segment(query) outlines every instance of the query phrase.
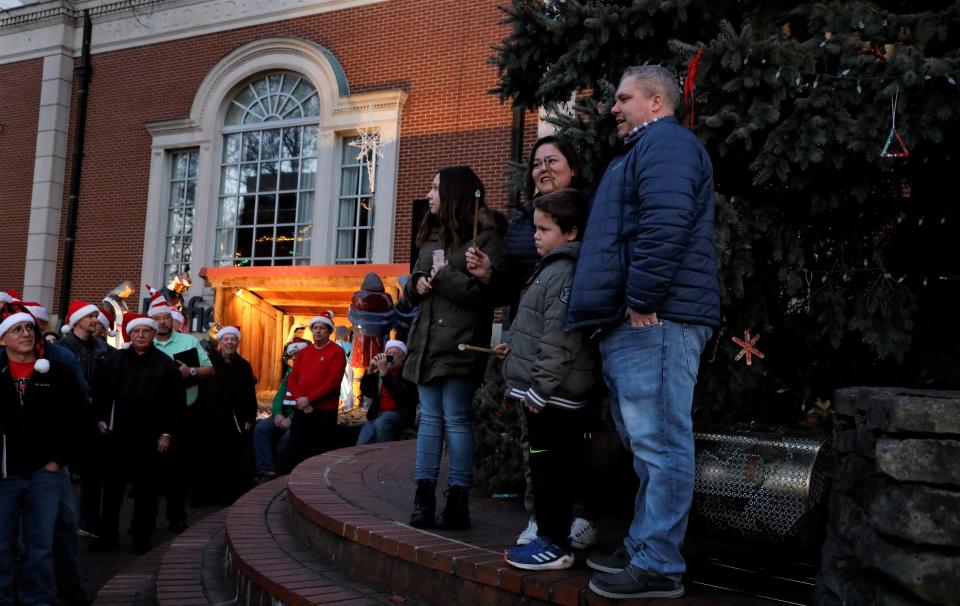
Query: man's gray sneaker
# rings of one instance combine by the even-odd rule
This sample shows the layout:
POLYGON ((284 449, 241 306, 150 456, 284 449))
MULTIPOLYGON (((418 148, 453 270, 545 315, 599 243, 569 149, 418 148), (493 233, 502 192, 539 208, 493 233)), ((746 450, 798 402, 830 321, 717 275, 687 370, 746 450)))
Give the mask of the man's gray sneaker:
POLYGON ((600 572, 609 573, 617 573, 625 569, 630 563, 631 557, 625 546, 621 545, 613 553, 602 553, 594 551, 588 558, 586 562, 589 567, 600 572))
POLYGON ((679 581, 675 581, 655 572, 646 570, 631 564, 623 570, 614 574, 595 574, 589 584, 590 590, 601 596, 613 599, 644 598, 677 598, 684 595, 684 587, 679 581))

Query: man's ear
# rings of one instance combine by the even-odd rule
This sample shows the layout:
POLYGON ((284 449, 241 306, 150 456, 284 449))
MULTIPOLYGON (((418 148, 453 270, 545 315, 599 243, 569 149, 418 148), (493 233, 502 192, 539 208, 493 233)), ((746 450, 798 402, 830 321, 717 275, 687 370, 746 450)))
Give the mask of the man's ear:
POLYGON ((569 231, 563 233, 564 237, 566 238, 568 242, 576 241, 578 234, 578 230, 577 226, 572 226, 569 231))
POLYGON ((654 94, 651 98, 650 102, 651 104, 651 113, 655 115, 659 114, 665 107, 664 98, 661 94, 654 94))

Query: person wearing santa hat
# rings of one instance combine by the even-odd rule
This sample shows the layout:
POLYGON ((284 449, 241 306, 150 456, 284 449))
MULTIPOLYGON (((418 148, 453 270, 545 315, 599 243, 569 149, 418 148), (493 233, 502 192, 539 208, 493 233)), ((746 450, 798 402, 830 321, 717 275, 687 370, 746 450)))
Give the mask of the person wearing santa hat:
POLYGON ((9 301, 0 315, 0 430, 0 603, 38 604, 53 603, 56 591, 53 550, 55 525, 63 486, 66 476, 64 468, 77 451, 77 429, 80 425, 84 399, 73 373, 61 363, 47 358, 32 315, 21 306, 9 301), (18 528, 22 530, 24 548, 19 578, 15 583, 18 528))
MULTIPOLYGON (((66 317, 65 333, 58 344, 70 351, 78 362, 86 383, 90 385, 88 397, 94 387, 99 367, 112 350, 97 334, 102 330, 99 319, 100 311, 96 305, 80 300, 75 300, 69 305, 66 317)), ((82 455, 76 465, 81 481, 81 498, 80 503, 81 525, 85 533, 99 535, 100 531, 104 478, 106 438, 96 431, 92 410, 86 407, 89 430, 80 435, 83 446, 82 455)))
POLYGON ((296 403, 288 389, 287 380, 299 354, 310 345, 310 341, 295 336, 285 347, 283 359, 284 363, 282 378, 272 403, 272 415, 256 423, 253 436, 257 474, 255 482, 259 484, 272 479, 282 472, 289 448, 290 428, 296 403))
POLYGON ((211 431, 206 440, 212 446, 210 466, 214 473, 207 484, 212 487, 216 499, 222 502, 231 503, 252 486, 253 474, 249 464, 251 460, 251 437, 257 414, 256 377, 249 362, 240 355, 241 331, 237 326, 226 326, 217 331, 216 338, 220 348, 210 356, 216 373, 206 384, 202 403, 212 416, 211 431))
POLYGON ((116 351, 103 362, 94 385, 94 406, 99 431, 113 440, 113 464, 107 471, 105 486, 101 533, 94 545, 96 550, 112 549, 118 545, 119 514, 128 481, 133 483, 134 501, 132 528, 134 551, 141 554, 151 549, 150 540, 155 529, 161 485, 161 475, 172 444, 176 442, 186 404, 186 394, 177 366, 172 359, 153 346, 158 327, 157 322, 147 316, 131 313, 124 316, 123 332, 129 339, 130 347, 116 351))
MULTIPOLYGON (((81 530, 75 493, 70 476, 89 459, 89 432, 81 431, 80 446, 77 457, 63 477, 54 538, 54 562, 58 588, 58 599, 67 604, 87 603, 91 601, 83 587, 82 576, 80 568, 80 548, 79 535, 81 530)), ((87 404, 92 396, 89 384, 73 352, 59 343, 44 342, 44 351, 47 359, 61 363, 70 370, 80 387, 85 399, 83 413, 89 421, 87 404)), ((39 302, 21 301, 20 304, 34 317, 37 327, 37 332, 42 334, 47 330, 49 318, 45 308, 39 302)), ((99 469, 90 469, 90 475, 98 475, 99 469)), ((92 422, 84 424, 92 428, 92 422)), ((96 515, 99 519, 99 504, 96 515)))
POLYGON ((313 337, 313 343, 299 354, 297 363, 288 377, 288 388, 296 402, 292 422, 289 449, 284 471, 288 473, 303 460, 336 447, 335 439, 338 416, 340 385, 346 365, 346 357, 343 349, 330 340, 334 330, 334 313, 328 310, 310 320, 309 327, 313 337))
POLYGON ((370 366, 360 381, 360 392, 365 402, 369 402, 366 415, 367 421, 361 428, 357 445, 392 441, 396 440, 400 429, 405 425, 412 426, 418 401, 418 388, 416 384, 403 378, 402 371, 407 352, 406 344, 398 340, 387 340, 383 352, 372 357, 370 366))
POLYGON ((212 429, 210 420, 200 406, 196 406, 200 393, 200 385, 214 375, 215 370, 206 351, 194 336, 176 330, 175 311, 159 291, 146 284, 151 297, 147 313, 159 326, 153 345, 176 362, 186 389, 187 410, 184 419, 180 442, 168 462, 171 467, 165 471, 169 481, 167 488, 167 518, 172 531, 179 533, 187 528, 184 506, 188 485, 194 493, 201 493, 205 490, 203 468, 208 457, 202 454, 210 447, 207 441, 212 429))

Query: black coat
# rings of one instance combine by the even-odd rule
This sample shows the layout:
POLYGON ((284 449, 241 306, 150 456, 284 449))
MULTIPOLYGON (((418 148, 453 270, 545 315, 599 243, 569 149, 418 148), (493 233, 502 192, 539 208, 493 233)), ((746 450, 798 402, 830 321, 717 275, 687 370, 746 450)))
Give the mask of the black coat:
POLYGON ((214 352, 210 357, 215 370, 214 376, 205 382, 204 406, 207 407, 216 420, 225 422, 228 427, 233 427, 241 431, 245 423, 255 424, 257 411, 256 386, 257 380, 248 361, 236 354, 228 363, 219 352, 214 352))
POLYGON ((382 377, 376 372, 366 372, 360 382, 360 389, 361 395, 371 398, 372 402, 367 412, 366 418, 371 421, 379 417, 381 400, 381 387, 388 390, 397 405, 396 409, 401 418, 401 423, 405 425, 412 425, 415 415, 416 407, 418 403, 418 389, 417 385, 403 378, 401 374, 396 375, 389 373, 382 377))
POLYGON ((82 422, 82 412, 86 401, 72 371, 56 360, 50 360, 50 370, 44 374, 34 371, 25 388, 22 405, 17 385, 9 369, 6 352, 0 349, 0 429, 6 449, 7 463, 7 475, 28 475, 52 461, 57 462, 61 467, 69 463, 76 453, 82 422))
POLYGON ((142 445, 147 445, 140 440, 155 440, 165 433, 175 438, 186 407, 186 393, 177 364, 166 354, 152 347, 141 355, 131 348, 114 351, 100 366, 98 376, 94 384, 94 407, 98 420, 109 424, 113 415, 113 432, 122 443, 138 442, 142 445))

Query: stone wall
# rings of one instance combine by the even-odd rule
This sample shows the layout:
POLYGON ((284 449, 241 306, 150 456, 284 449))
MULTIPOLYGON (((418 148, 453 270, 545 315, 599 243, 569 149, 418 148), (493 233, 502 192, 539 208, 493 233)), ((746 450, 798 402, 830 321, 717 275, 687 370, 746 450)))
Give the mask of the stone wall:
POLYGON ((835 395, 834 447, 837 455, 830 506, 830 520, 816 592, 817 604, 871 605, 960 604, 960 392, 857 387, 838 390, 835 395))

